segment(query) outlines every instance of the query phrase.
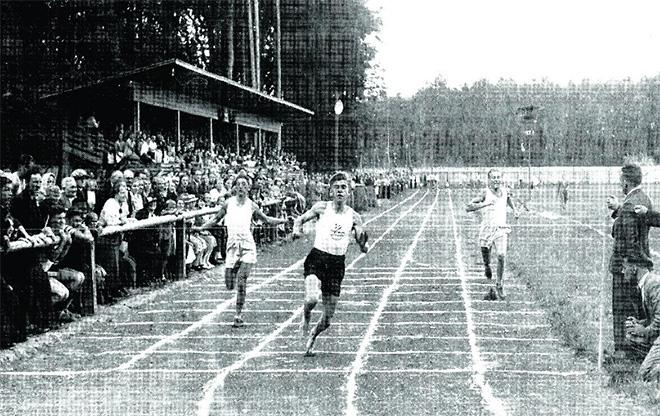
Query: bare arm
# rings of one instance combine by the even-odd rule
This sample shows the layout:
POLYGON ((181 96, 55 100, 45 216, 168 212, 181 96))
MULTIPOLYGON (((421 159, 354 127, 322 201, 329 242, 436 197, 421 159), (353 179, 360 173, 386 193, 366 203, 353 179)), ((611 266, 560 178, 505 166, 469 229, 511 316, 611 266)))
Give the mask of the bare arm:
POLYGON ((466 209, 467 212, 471 212, 476 211, 492 204, 492 202, 487 202, 486 199, 486 195, 485 191, 482 191, 479 196, 476 197, 467 204, 466 209))
POLYGON ((283 218, 277 218, 268 216, 263 213, 256 203, 253 202, 253 215, 265 222, 269 224, 282 224, 287 222, 287 220, 283 218))
POLYGON ((519 214, 519 213, 513 199, 510 194, 507 194, 507 203, 512 209, 515 217, 518 218, 519 214))
POLYGON ((199 227, 193 227, 193 229, 199 231, 217 226, 222 219, 223 219, 226 214, 226 204, 223 202, 220 209, 214 216, 199 227))
POLYGON ((362 233, 364 229, 363 226, 363 222, 360 215, 356 212, 353 212, 353 228, 355 231, 356 240, 357 242, 357 237, 362 233))
POLYGON ((293 229, 294 235, 298 235, 302 234, 302 225, 307 222, 313 219, 318 218, 321 213, 325 210, 326 206, 326 202, 322 201, 318 202, 307 211, 295 219, 293 229))

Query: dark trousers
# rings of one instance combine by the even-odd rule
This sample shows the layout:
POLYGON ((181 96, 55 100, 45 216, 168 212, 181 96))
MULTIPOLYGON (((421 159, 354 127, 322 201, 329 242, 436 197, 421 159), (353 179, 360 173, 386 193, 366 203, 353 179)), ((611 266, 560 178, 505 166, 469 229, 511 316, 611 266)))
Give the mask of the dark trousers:
POLYGON ((637 289, 637 281, 625 281, 623 273, 613 273, 612 298, 613 324, 613 331, 615 350, 630 350, 630 346, 625 339, 625 322, 628 316, 632 316, 639 319, 643 319, 643 309, 641 301, 641 297, 637 289))

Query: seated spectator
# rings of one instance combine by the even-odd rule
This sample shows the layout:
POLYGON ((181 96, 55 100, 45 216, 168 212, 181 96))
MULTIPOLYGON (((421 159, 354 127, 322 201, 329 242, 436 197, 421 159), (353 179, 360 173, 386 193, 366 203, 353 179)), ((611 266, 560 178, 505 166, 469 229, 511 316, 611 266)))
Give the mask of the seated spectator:
POLYGON ((633 266, 627 266, 636 269, 638 284, 642 297, 644 309, 646 313, 646 319, 640 320, 630 316, 626 322, 626 339, 631 345, 634 351, 645 358, 641 365, 639 371, 640 377, 645 381, 660 381, 660 329, 660 274, 650 272, 646 269, 636 268, 633 266))
POLYGON ((65 258, 72 243, 72 236, 65 228, 65 210, 63 205, 59 204, 55 204, 50 207, 49 214, 49 226, 55 235, 59 238, 59 242, 47 250, 44 257, 41 262, 44 271, 48 273, 51 292, 52 305, 53 311, 60 321, 65 322, 71 322, 80 316, 72 313, 68 309, 72 299, 71 293, 78 290, 84 281, 84 275, 81 271, 68 268, 59 268, 60 261, 65 258))
MULTIPOLYGON (((216 239, 209 230, 203 230, 197 232, 199 238, 205 242, 206 248, 202 254, 200 265, 203 269, 209 269, 213 267, 210 262, 211 256, 215 249, 217 245, 216 239)), ((195 217, 195 225, 200 226, 213 218, 213 214, 207 214, 209 215, 195 217)), ((206 208, 206 201, 202 199, 203 200, 199 200, 197 208, 202 209, 206 208)))

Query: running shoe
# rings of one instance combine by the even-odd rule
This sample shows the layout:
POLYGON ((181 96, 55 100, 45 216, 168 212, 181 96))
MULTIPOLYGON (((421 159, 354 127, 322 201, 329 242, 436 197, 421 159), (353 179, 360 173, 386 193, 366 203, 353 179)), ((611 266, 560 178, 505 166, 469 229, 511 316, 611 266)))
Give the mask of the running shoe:
POLYGON ((244 326, 244 321, 240 315, 236 315, 234 318, 233 325, 231 325, 235 328, 239 328, 244 326))
POLYGON ((503 290, 502 284, 501 283, 497 283, 495 287, 497 295, 498 300, 502 300, 506 299, 506 296, 503 290))
POLYGON ((313 349, 316 338, 313 334, 310 334, 310 335, 306 343, 306 349, 305 356, 308 357, 312 357, 316 355, 313 351, 313 349))

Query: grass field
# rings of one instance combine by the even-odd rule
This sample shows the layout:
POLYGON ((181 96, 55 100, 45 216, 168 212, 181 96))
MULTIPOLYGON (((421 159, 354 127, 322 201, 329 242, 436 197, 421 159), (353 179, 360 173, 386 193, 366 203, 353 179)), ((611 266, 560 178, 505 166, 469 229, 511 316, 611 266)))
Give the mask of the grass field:
MULTIPOLYGON (((553 187, 541 187, 532 191, 524 221, 520 221, 511 236, 511 269, 526 282, 537 299, 546 310, 553 328, 565 343, 580 354, 595 362, 598 354, 599 336, 600 304, 604 301, 603 332, 603 348, 610 353, 613 349, 611 316, 611 276, 608 270, 608 263, 612 248, 610 211, 606 210, 605 199, 610 194, 622 198, 620 187, 616 185, 573 185, 566 209, 562 210, 553 187)), ((660 406, 660 385, 637 382, 634 375, 639 363, 632 362, 626 365, 605 368, 613 388, 624 392, 646 406, 653 407, 660 406)), ((650 233, 650 245, 654 260, 660 263, 660 230, 652 229, 650 233)), ((660 185, 649 185, 644 187, 652 200, 660 204, 660 185)), ((527 191, 522 191, 520 198, 528 198, 527 191)))

